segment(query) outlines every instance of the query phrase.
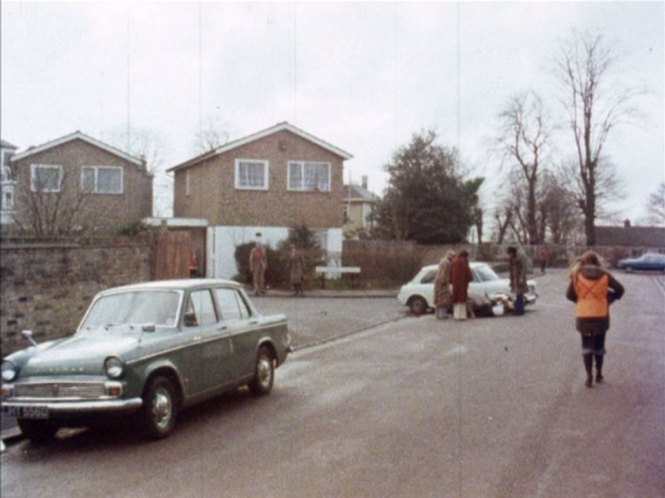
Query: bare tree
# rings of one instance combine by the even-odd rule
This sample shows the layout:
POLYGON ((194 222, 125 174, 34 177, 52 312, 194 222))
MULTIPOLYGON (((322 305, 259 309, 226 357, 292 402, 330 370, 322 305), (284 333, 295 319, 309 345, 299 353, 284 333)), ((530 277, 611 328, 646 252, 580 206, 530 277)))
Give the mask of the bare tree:
POLYGON ((545 241, 548 232, 551 242, 558 245, 566 244, 576 238, 575 236, 580 226, 579 210, 575 203, 576 197, 567 184, 563 176, 548 171, 543 178, 544 190, 544 197, 540 206, 542 211, 541 217, 542 223, 540 227, 543 236, 541 240, 545 241))
POLYGON ((503 244, 508 229, 512 221, 512 217, 513 215, 511 206, 507 205, 503 205, 503 206, 496 209, 494 213, 494 218, 497 228, 497 244, 503 244))
POLYGON ((548 120, 541 99, 534 92, 526 92, 511 98, 503 111, 499 114, 502 124, 501 132, 497 140, 504 160, 511 163, 510 184, 514 193, 518 195, 519 205, 513 205, 517 210, 515 214, 520 223, 520 234, 526 233, 526 243, 537 244, 542 242, 541 236, 542 232, 539 228, 539 216, 541 212, 539 206, 541 190, 540 181, 550 149, 551 130, 547 122, 548 120))
POLYGON ((574 32, 571 38, 563 44, 555 61, 555 68, 565 94, 562 103, 566 111, 568 124, 573 134, 576 151, 576 166, 581 188, 577 202, 584 216, 586 242, 590 247, 596 243, 595 222, 598 214, 599 176, 602 167, 600 159, 610 133, 614 128, 635 116, 635 111, 629 106, 629 102, 638 92, 622 89, 610 80, 611 70, 616 62, 612 49, 601 35, 580 35, 574 32))
POLYGON ((70 234, 84 229, 86 195, 79 187, 79 180, 73 175, 69 175, 64 167, 60 165, 41 165, 28 171, 21 172, 23 179, 17 183, 17 200, 21 208, 15 216, 16 225, 22 230, 28 231, 39 237, 50 237, 70 234))
POLYGON ((228 123, 225 122, 213 115, 208 115, 202 124, 195 138, 195 153, 203 153, 216 148, 227 143, 230 135, 228 123))
POLYGON ((657 190, 650 194, 646 207, 647 215, 647 221, 652 224, 657 225, 665 225, 665 182, 661 182, 657 190))
POLYGON ((165 147, 163 138, 159 133, 147 128, 137 127, 128 128, 122 124, 111 129, 106 140, 117 148, 143 160, 146 166, 146 170, 154 175, 153 190, 153 211, 156 216, 168 216, 172 214, 173 206, 173 178, 167 175, 163 158, 165 147))

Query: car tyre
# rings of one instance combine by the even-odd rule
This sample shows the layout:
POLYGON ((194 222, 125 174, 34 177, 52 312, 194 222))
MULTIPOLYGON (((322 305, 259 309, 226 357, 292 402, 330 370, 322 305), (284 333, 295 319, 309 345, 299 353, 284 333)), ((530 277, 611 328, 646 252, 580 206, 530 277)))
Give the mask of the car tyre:
POLYGON ((415 315, 420 315, 425 314, 428 308, 427 301, 426 303, 425 299, 419 296, 415 296, 410 299, 409 304, 409 308, 411 312, 415 315))
POLYGON ((165 377, 159 376, 151 379, 144 392, 143 401, 143 406, 140 413, 141 421, 145 435, 151 439, 160 439, 166 437, 172 432, 175 425, 176 417, 176 401, 175 392, 172 383, 165 377))
POLYGON ((633 271, 633 268, 630 266, 626 266, 625 269, 626 272, 629 273, 633 271))
POLYGON ((57 425, 52 422, 40 420, 24 419, 18 419, 17 422, 20 429, 24 436, 35 442, 48 442, 54 438, 59 428, 57 425))
POLYGON ((267 346, 262 346, 259 350, 257 354, 254 377, 248 386, 253 395, 260 396, 268 394, 272 389, 274 381, 274 372, 275 368, 274 363, 274 356, 271 350, 267 346))

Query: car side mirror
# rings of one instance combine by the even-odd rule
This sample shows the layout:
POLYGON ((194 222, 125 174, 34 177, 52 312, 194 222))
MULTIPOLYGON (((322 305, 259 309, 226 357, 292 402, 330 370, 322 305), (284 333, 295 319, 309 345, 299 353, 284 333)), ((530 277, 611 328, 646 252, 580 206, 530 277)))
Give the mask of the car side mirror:
POLYGON ((33 339, 33 331, 31 330, 23 330, 22 332, 22 336, 30 342, 33 346, 38 346, 37 342, 33 339))

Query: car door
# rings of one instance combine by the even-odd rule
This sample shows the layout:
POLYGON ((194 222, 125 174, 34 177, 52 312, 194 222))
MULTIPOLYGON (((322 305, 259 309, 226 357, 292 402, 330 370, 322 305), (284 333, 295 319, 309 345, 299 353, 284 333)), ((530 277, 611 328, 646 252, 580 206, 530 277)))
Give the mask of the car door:
POLYGON ((185 310, 183 333, 186 346, 183 351, 183 362, 190 373, 189 382, 191 394, 195 395, 203 393, 218 386, 220 377, 220 360, 230 353, 230 341, 226 330, 219 318, 214 303, 213 297, 210 289, 193 290, 189 295, 185 310))
POLYGON ((252 315, 251 310, 237 289, 221 287, 214 290, 223 321, 228 330, 233 354, 225 366, 226 382, 233 382, 241 378, 251 375, 254 369, 258 341, 261 333, 259 328, 260 318, 252 315))

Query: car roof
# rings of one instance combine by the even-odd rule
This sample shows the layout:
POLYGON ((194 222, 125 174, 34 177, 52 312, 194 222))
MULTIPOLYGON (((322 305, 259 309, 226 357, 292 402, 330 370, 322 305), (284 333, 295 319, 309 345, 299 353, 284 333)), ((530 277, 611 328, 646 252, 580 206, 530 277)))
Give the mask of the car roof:
MULTIPOLYGON (((477 268, 483 266, 488 266, 488 263, 484 262, 474 261, 473 262, 469 262, 469 265, 472 269, 477 268)), ((438 267, 438 262, 437 264, 433 264, 427 265, 422 267, 420 271, 425 271, 436 270, 438 267)))
POLYGON ((231 280, 222 279, 200 278, 194 279, 179 279, 151 281, 135 283, 111 288, 102 291, 101 294, 112 293, 120 291, 147 290, 187 290, 201 287, 220 286, 229 286, 238 288, 242 287, 239 283, 231 280))

